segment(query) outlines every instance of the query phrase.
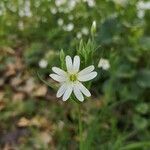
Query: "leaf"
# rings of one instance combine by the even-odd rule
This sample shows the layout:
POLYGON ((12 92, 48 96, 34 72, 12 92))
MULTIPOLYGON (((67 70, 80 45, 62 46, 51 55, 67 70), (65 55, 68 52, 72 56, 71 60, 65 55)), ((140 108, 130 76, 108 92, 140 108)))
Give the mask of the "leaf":
POLYGON ((48 121, 45 117, 40 116, 36 116, 30 119, 30 124, 31 126, 42 127, 48 128, 50 125, 48 121))
POLYGON ((122 26, 119 22, 118 18, 114 17, 112 17, 107 19, 102 23, 101 28, 101 29, 98 34, 98 42, 102 44, 107 44, 107 45, 112 43, 114 42, 113 40, 115 39, 113 39, 116 35, 116 37, 121 33, 122 27, 122 26))
POLYGON ((51 134, 46 131, 44 131, 40 133, 39 137, 41 142, 46 145, 48 144, 52 141, 52 137, 51 134))
POLYGON ((150 49, 150 37, 143 37, 142 39, 141 37, 140 44, 143 48, 144 48, 148 50, 150 49))
POLYGON ((142 117, 139 115, 135 115, 133 119, 134 126, 139 130, 143 130, 147 128, 146 127, 148 126, 148 120, 143 117, 142 117))
POLYGON ((146 148, 150 147, 150 142, 148 141, 145 141, 141 142, 137 142, 129 144, 120 149, 121 150, 134 150, 141 149, 142 150, 143 148, 147 149, 146 148))
POLYGON ((137 82, 141 87, 146 88, 150 88, 150 70, 144 69, 142 70, 140 70, 137 77, 137 82))
POLYGON ((142 114, 146 114, 147 113, 149 109, 149 105, 146 103, 140 103, 136 106, 135 110, 136 108, 136 111, 142 114))
POLYGON ((13 101, 19 101, 24 99, 25 98, 25 94, 22 92, 18 92, 20 93, 14 93, 13 98, 12 97, 13 101))
POLYGON ((0 100, 0 111, 4 109, 6 107, 6 103, 4 101, 0 100))
POLYGON ((5 79, 4 78, 0 78, 0 87, 2 87, 4 85, 5 81, 5 79))
POLYGON ((15 76, 17 77, 12 78, 10 82, 11 85, 15 87, 16 86, 20 85, 23 81, 19 76, 15 76))
POLYGON ((40 97, 44 97, 46 95, 47 91, 47 87, 46 86, 42 86, 40 84, 34 92, 33 91, 33 96, 40 97))
POLYGON ((131 78, 135 76, 136 72, 136 71, 131 68, 132 67, 126 64, 121 64, 123 65, 120 65, 118 69, 117 69, 115 73, 117 77, 122 78, 131 78))
POLYGON ((30 120, 26 119, 28 118, 23 117, 18 121, 17 126, 20 127, 25 127, 30 126, 30 120))

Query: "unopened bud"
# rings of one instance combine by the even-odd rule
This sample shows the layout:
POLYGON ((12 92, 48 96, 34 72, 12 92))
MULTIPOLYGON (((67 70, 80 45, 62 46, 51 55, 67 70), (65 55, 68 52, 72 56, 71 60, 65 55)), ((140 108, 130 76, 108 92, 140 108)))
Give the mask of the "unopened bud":
POLYGON ((96 31, 96 21, 93 21, 91 28, 91 34, 92 36, 95 35, 96 31))

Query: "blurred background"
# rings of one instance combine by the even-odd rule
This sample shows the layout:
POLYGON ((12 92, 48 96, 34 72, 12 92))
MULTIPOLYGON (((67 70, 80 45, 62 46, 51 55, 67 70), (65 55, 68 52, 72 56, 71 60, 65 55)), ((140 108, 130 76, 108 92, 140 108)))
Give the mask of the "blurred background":
POLYGON ((77 46, 82 38, 85 42, 90 36, 90 28, 94 19, 97 24, 97 30, 95 39, 98 49, 94 59, 98 74, 97 78, 93 81, 91 91, 93 96, 82 105, 82 116, 84 131, 84 140, 85 150, 146 150, 150 150, 150 128, 149 124, 150 106, 150 47, 150 1, 146 0, 0 0, 0 99, 0 149, 5 150, 29 150, 33 149, 38 150, 67 150, 77 150, 79 141, 78 132, 78 111, 75 103, 70 101, 64 102, 55 98, 56 91, 39 80, 36 71, 40 72, 41 78, 54 85, 56 84, 48 76, 51 72, 51 66, 60 66, 59 55, 60 50, 64 49, 65 54, 76 55, 77 46), (98 67, 98 63, 101 57, 104 59, 98 67))

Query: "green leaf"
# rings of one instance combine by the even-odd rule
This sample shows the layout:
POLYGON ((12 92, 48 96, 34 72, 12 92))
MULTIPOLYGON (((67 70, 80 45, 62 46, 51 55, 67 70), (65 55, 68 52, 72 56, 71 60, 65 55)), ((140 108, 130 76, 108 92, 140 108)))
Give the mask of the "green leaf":
POLYGON ((145 148, 145 149, 149 147, 150 147, 150 142, 148 141, 144 141, 142 142, 138 142, 129 144, 120 149, 121 150, 141 150, 145 148))
POLYGON ((144 103, 140 103, 136 106, 135 110, 136 108, 136 111, 142 114, 146 114, 148 112, 149 108, 148 104, 144 103))
POLYGON ((38 78, 44 83, 48 86, 55 90, 55 91, 59 88, 53 84, 52 84, 48 82, 43 79, 42 79, 41 75, 37 72, 38 78))
POLYGON ((137 82, 141 87, 146 88, 150 88, 150 70, 144 69, 140 71, 139 72, 137 79, 137 82))
POLYGON ((133 119, 134 126, 139 130, 143 130, 148 126, 148 122, 145 118, 140 116, 141 115, 135 115, 133 119))

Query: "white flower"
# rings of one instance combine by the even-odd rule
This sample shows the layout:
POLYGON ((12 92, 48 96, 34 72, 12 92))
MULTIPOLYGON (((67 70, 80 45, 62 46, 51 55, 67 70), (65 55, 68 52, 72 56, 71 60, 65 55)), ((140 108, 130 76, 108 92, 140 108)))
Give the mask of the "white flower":
POLYGON ((98 64, 98 67, 104 69, 104 70, 108 70, 110 68, 110 64, 108 60, 103 58, 101 58, 98 64))
POLYGON ((24 12, 25 16, 30 17, 32 16, 32 14, 30 6, 30 1, 28 0, 25 1, 24 12))
POLYGON ((76 36, 78 39, 81 39, 82 35, 81 31, 80 33, 79 31, 76 36))
POLYGON ((138 18, 142 19, 145 15, 145 11, 143 10, 138 10, 137 13, 138 18))
POLYGON ((68 0, 68 7, 70 11, 74 9, 76 5, 77 1, 75 0, 68 0))
POLYGON ((87 27, 83 27, 81 30, 81 31, 84 35, 88 35, 89 33, 89 31, 87 27))
POLYGON ((148 10, 150 9, 150 2, 139 1, 137 4, 137 9, 148 10))
POLYGON ((50 10, 52 14, 56 14, 57 13, 57 9, 54 7, 53 6, 50 10))
POLYGON ((70 23, 63 27, 64 30, 68 32, 72 31, 74 28, 74 24, 72 23, 70 23))
POLYGON ((57 7, 61 6, 62 5, 67 1, 64 0, 55 0, 55 3, 57 7))
POLYGON ((88 0, 88 3, 89 7, 94 7, 95 5, 95 0, 88 0))
POLYGON ((57 21, 57 24, 60 26, 62 26, 64 22, 65 21, 61 18, 60 17, 57 21))
POLYGON ((123 6, 125 6, 128 2, 128 0, 112 0, 117 4, 123 6))
POLYGON ((42 68, 46 68, 48 64, 48 62, 46 60, 42 59, 41 59, 39 63, 39 67, 42 68))
POLYGON ((142 19, 144 17, 145 13, 146 10, 150 10, 150 2, 139 1, 137 4, 137 16, 142 19))
POLYGON ((19 30, 24 30, 24 25, 23 21, 20 20, 18 23, 18 26, 19 30))
POLYGON ((64 101, 68 100, 71 95, 72 91, 73 92, 77 99, 82 102, 84 101, 84 97, 83 94, 88 97, 92 96, 91 95, 91 93, 89 91, 81 82, 85 82, 91 80, 97 76, 97 72, 93 71, 94 70, 94 66, 92 65, 80 71, 79 72, 80 64, 80 58, 79 56, 75 56, 73 60, 73 62, 70 56, 66 56, 66 66, 67 70, 66 72, 60 68, 54 67, 52 69, 54 73, 49 75, 51 76, 50 77, 58 82, 60 82, 61 85, 56 95, 58 98, 62 96, 63 96, 62 99, 64 101))
POLYGON ((95 5, 95 0, 84 0, 85 3, 86 1, 89 7, 94 7, 95 5))

